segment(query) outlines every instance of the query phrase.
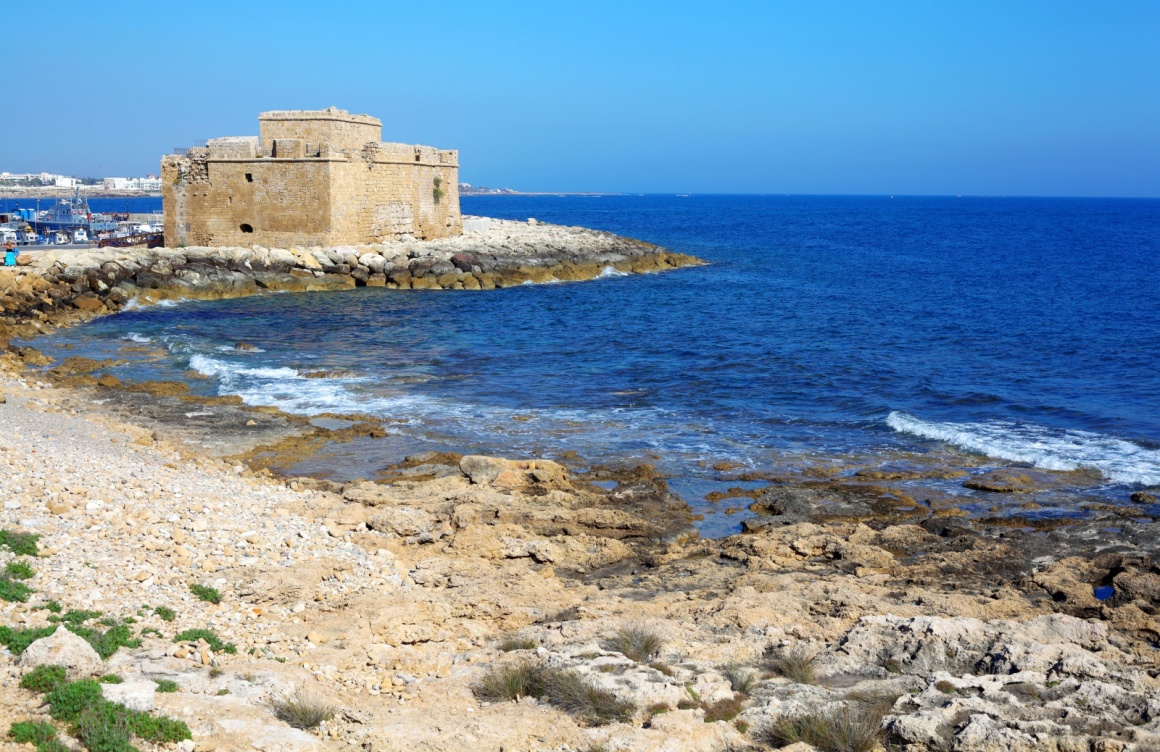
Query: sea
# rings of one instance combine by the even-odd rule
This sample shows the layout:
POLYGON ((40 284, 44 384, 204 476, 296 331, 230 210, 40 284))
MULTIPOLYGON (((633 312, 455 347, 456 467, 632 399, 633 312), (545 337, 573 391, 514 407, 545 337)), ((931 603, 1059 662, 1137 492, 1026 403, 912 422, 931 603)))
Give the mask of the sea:
MULTIPOLYGON (((200 394, 238 394, 247 402, 302 414, 361 413, 384 418, 390 437, 333 446, 295 470, 338 478, 366 477, 419 451, 449 450, 517 457, 567 457, 575 464, 651 463, 668 475, 670 486, 705 517, 698 523, 706 536, 733 533, 749 511, 725 515, 703 497, 723 485, 720 467, 763 468, 820 463, 865 467, 913 456, 960 456, 977 465, 1085 471, 1088 493, 1124 504, 1133 491, 1160 485, 1160 200, 973 197, 719 195, 463 196, 463 213, 589 227, 635 237, 702 258, 708 265, 655 274, 625 275, 610 270, 596 281, 523 286, 493 291, 405 291, 365 288, 339 293, 274 294, 238 300, 180 302, 133 309, 37 340, 50 355, 129 358, 112 372, 124 379, 178 379, 200 394), (332 378, 306 378, 318 370, 339 374, 332 378), (258 348, 239 352, 239 340, 258 348)), ((93 201, 93 210, 123 210, 111 199, 93 201)), ((160 209, 144 200, 137 199, 132 211, 160 209)), ((973 495, 956 482, 948 492, 973 495)))

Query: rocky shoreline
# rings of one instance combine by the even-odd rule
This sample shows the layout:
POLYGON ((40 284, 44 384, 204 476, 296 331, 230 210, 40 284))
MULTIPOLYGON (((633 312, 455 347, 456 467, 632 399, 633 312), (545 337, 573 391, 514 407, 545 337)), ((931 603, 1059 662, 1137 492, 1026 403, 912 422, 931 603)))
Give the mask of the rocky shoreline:
MULTIPOLYGON (((84 358, 52 364, 25 348, 0 352, 0 541, 38 535, 36 556, 0 542, 8 599, 0 612, 0 734, 14 722, 55 720, 58 737, 79 750, 87 732, 25 682, 37 663, 66 663, 73 677, 114 676, 101 690, 107 701, 186 723, 192 739, 134 743, 140 748, 199 750, 552 750, 559 752, 768 749, 1141 752, 1160 748, 1160 587, 1154 498, 1143 491, 1125 505, 1089 503, 1083 520, 1035 516, 969 515, 937 490, 943 482, 965 483, 997 498, 1026 498, 1053 483, 1053 475, 1021 468, 969 475, 960 467, 918 458, 850 472, 818 464, 793 468, 715 467, 721 480, 739 484, 715 501, 743 504, 759 512, 741 534, 710 541, 696 535, 689 508, 650 466, 573 468, 556 462, 430 453, 410 457, 375 482, 277 476, 266 469, 279 456, 315 450, 317 443, 375 436, 382 422, 349 415, 336 430, 231 398, 193 397, 171 382, 121 383, 84 358), (275 713, 277 700, 297 693, 334 713, 304 731, 275 713), (85 641, 107 648, 116 628, 124 639, 103 659, 85 641)), ((30 267, 59 296, 40 289, 42 306, 8 308, 7 331, 21 336, 112 311, 129 299, 253 294, 280 280, 350 288, 360 281, 340 250, 289 252, 295 263, 271 251, 171 250, 30 267), (109 280, 104 265, 138 263, 133 275, 109 280)), ((433 243, 357 262, 390 284, 463 286, 467 276, 499 286, 620 270, 653 271, 696 261, 598 232, 497 222, 484 238, 433 243), (518 240, 547 231, 575 239, 549 251, 518 240), (461 270, 452 259, 465 252, 482 262, 461 270), (490 270, 483 249, 505 247, 490 270)), ((29 749, 5 739, 0 749, 29 749)))
POLYGON ((22 254, 22 266, 0 270, 0 339, 33 336, 48 328, 63 326, 120 310, 132 301, 147 303, 168 299, 209 299, 242 297, 269 292, 300 292, 349 289, 360 286, 406 289, 488 290, 519 285, 589 280, 611 272, 648 273, 704 263, 694 257, 668 251, 653 244, 584 228, 467 217, 474 231, 452 238, 430 241, 404 241, 355 247, 270 249, 213 247, 33 251, 22 254))

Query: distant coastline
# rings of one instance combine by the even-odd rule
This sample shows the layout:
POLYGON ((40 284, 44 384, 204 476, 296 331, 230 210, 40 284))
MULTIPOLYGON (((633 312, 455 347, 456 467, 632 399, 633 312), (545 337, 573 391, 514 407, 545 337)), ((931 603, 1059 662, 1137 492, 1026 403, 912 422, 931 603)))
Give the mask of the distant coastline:
POLYGON ((161 197, 161 192, 152 191, 106 189, 101 186, 80 186, 72 188, 68 188, 57 186, 0 186, 0 198, 15 198, 48 199, 63 198, 73 196, 78 189, 82 195, 92 198, 135 197, 161 197))

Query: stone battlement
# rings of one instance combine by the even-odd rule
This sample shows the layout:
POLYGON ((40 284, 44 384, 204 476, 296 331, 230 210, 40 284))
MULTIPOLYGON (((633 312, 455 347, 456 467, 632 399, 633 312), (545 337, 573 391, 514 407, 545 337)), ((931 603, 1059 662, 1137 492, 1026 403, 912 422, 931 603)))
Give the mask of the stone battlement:
POLYGON ((170 245, 236 246, 340 245, 373 243, 407 237, 427 239, 459 235, 462 227, 458 191, 458 151, 381 141, 381 121, 368 115, 354 115, 334 107, 316 111, 293 110, 264 112, 259 117, 259 136, 212 138, 205 146, 161 159, 166 239, 170 245))

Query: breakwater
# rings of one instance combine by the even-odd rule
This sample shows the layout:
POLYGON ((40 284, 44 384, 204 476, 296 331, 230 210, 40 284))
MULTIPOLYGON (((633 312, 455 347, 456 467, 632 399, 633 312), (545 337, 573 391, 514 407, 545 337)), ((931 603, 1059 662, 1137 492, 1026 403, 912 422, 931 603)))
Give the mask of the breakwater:
POLYGON ((703 263, 691 256, 672 252, 650 243, 586 228, 470 217, 472 231, 456 237, 432 241, 404 240, 381 244, 322 248, 206 247, 31 252, 26 255, 26 265, 0 270, 0 338, 27 336, 120 310, 133 301, 149 302, 181 298, 210 299, 243 297, 264 292, 297 292, 350 289, 359 286, 407 289, 487 290, 525 284, 589 280, 613 270, 625 273, 654 272, 703 263))

